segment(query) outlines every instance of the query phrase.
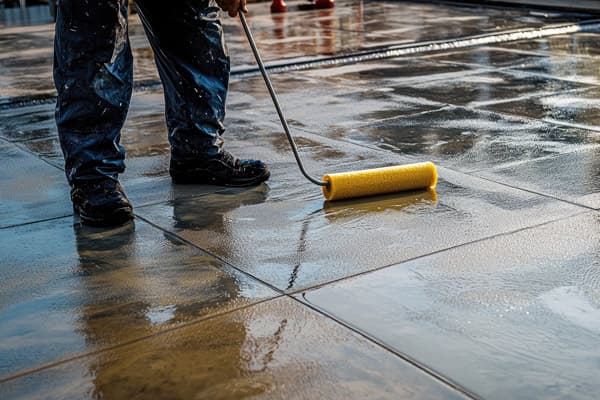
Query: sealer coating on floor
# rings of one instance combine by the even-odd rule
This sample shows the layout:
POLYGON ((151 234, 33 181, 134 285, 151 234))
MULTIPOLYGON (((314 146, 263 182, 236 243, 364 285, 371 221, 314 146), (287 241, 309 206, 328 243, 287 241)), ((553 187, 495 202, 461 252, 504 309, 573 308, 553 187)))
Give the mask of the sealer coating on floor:
POLYGON ((600 288, 597 227, 600 220, 598 113, 600 30, 592 15, 404 1, 367 2, 338 0, 333 10, 297 11, 293 2, 286 14, 270 15, 267 3, 250 4, 249 22, 271 67, 272 77, 306 167, 315 176, 432 160, 440 173, 437 188, 327 203, 300 175, 236 19, 223 19, 234 69, 228 95, 225 148, 239 157, 264 159, 273 173, 268 183, 245 189, 173 184, 168 174, 169 152, 163 97, 150 51, 136 16, 130 16, 130 39, 135 61, 134 97, 122 135, 127 168, 120 180, 135 206, 135 222, 109 231, 83 227, 72 212, 54 120, 51 25, 0 26, 0 291, 0 399, 50 398, 213 398, 468 399, 595 398, 598 392, 600 288))

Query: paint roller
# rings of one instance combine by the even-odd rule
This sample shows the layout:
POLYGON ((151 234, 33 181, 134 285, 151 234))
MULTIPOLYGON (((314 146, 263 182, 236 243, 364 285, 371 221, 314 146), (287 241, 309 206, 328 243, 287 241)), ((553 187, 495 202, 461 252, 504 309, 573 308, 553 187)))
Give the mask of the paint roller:
POLYGON ((242 25, 251 48, 283 127, 300 170, 303 175, 311 182, 322 187, 325 198, 329 201, 346 199, 413 190, 435 188, 437 181, 437 171, 435 165, 430 162, 391 166, 387 167, 340 173, 326 174, 322 180, 314 178, 306 172, 300 157, 294 140, 280 106, 279 102, 261 58, 243 12, 240 10, 239 14, 242 25))

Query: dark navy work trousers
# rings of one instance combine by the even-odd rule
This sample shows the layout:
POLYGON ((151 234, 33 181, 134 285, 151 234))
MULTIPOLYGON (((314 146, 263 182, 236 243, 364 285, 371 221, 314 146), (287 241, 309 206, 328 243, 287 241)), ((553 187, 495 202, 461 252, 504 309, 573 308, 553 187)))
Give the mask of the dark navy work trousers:
MULTIPOLYGON (((59 0, 56 26, 54 68, 54 79, 58 94, 56 120, 69 183, 108 177, 114 179, 124 170, 125 149, 119 144, 121 129, 125 120, 132 92, 133 78, 132 54, 128 37, 127 0, 59 0)), ((136 6, 153 51, 164 90, 166 105, 165 111, 172 158, 181 161, 218 155, 222 144, 223 122, 230 67, 217 8, 207 0, 137 0, 136 6)))

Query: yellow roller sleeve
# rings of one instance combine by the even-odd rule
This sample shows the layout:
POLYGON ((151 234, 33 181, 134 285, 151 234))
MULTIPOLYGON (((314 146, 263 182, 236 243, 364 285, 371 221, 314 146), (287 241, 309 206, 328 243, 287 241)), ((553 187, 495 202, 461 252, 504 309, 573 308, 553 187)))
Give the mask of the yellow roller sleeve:
POLYGON ((323 186, 323 193, 327 200, 337 200, 375 195, 395 192, 431 188, 435 188, 437 181, 437 171, 435 165, 429 162, 402 165, 350 172, 331 174, 327 174, 322 179, 330 184, 327 186, 323 186))

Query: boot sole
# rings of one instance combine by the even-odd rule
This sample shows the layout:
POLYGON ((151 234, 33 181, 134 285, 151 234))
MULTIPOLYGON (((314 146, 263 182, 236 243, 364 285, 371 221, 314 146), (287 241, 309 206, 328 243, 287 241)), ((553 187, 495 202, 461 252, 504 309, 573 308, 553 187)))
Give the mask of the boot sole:
POLYGON ((226 181, 222 179, 214 177, 208 178, 203 176, 199 177, 190 176, 190 171, 185 173, 189 176, 181 177, 173 176, 174 174, 171 175, 173 183, 178 184, 200 184, 220 186, 229 187, 245 187, 258 185, 263 182, 270 178, 270 171, 266 170, 263 174, 248 180, 234 182, 230 181, 226 181))
POLYGON ((96 215, 92 216, 74 208, 74 210, 79 216, 83 224, 90 226, 97 227, 114 227, 122 225, 135 218, 131 209, 127 207, 122 207, 111 212, 111 214, 107 215, 100 216, 96 215))

